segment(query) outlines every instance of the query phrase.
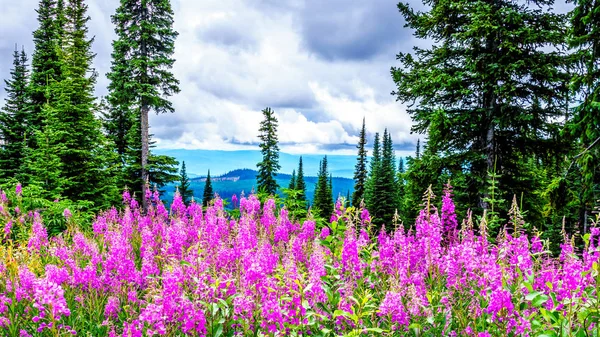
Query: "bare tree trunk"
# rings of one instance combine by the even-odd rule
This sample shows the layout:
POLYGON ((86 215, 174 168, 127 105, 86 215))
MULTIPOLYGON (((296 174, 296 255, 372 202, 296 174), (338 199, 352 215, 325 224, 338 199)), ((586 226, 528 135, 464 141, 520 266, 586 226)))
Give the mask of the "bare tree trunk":
MULTIPOLYGON (((141 129, 141 163, 142 193, 142 205, 145 214, 148 208, 146 197, 146 190, 149 186, 148 162, 149 152, 149 108, 147 103, 142 96, 140 109, 141 129)), ((146 58, 147 54, 146 42, 142 31, 142 36, 140 46, 142 56, 146 58)), ((142 75, 142 84, 147 83, 147 64, 144 63, 142 75)), ((146 13, 147 8, 142 3, 142 21, 145 21, 147 12, 146 13)))
POLYGON ((142 105, 141 110, 141 141, 142 145, 141 152, 141 166, 142 188, 142 203, 144 211, 147 211, 146 189, 148 187, 147 183, 149 182, 148 164, 149 150, 149 131, 148 108, 146 105, 142 105))

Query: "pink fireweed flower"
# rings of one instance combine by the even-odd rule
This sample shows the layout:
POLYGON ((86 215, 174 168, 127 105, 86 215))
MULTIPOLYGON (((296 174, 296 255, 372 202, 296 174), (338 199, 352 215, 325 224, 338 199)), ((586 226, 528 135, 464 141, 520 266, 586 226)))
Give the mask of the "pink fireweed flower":
POLYGON ((12 226, 13 225, 12 220, 10 220, 5 224, 4 229, 4 234, 7 236, 9 236, 11 232, 12 226))
POLYGON ((448 183, 444 191, 444 195, 442 199, 442 215, 441 219, 443 231, 443 237, 446 242, 451 245, 456 241, 457 237, 457 230, 458 226, 457 217, 455 211, 455 207, 454 203, 452 199, 452 186, 448 183))
POLYGON ((326 227, 323 227, 320 233, 320 238, 323 239, 327 238, 330 234, 330 230, 329 227, 325 226, 326 227))
POLYGON ((183 201, 182 197, 179 192, 176 192, 174 198, 174 199, 171 205, 171 211, 173 215, 183 216, 186 212, 186 207, 183 201))
POLYGON ((371 222, 371 218, 368 210, 367 209, 363 209, 360 216, 361 218, 361 223, 363 226, 371 222))
POLYGON ((234 194, 231 199, 233 206, 234 209, 238 207, 237 206, 238 199, 236 195, 237 194, 234 194))
POLYGON ((36 212, 34 215, 34 219, 32 227, 32 235, 29 240, 28 245, 28 249, 31 251, 35 251, 39 252, 42 246, 46 246, 48 243, 48 235, 46 229, 42 223, 39 213, 36 212))
POLYGON ((71 211, 67 208, 65 208, 63 212, 63 216, 67 219, 71 218, 72 216, 72 215, 71 211))
POLYGON ((16 196, 18 197, 22 196, 22 188, 21 183, 17 183, 15 190, 16 196))
POLYGON ((346 231, 345 239, 343 244, 342 253, 342 259, 341 263, 343 272, 349 272, 353 277, 358 278, 362 276, 362 263, 359 256, 359 249, 357 241, 354 232, 351 228, 346 231))
POLYGON ((128 205, 130 204, 131 200, 131 196, 128 190, 126 188, 123 192, 122 196, 123 204, 128 205))
POLYGON ((105 319, 116 319, 120 310, 120 302, 118 298, 114 296, 109 296, 107 300, 107 302, 105 306, 104 315, 105 319))
POLYGON ((392 322, 408 327, 410 320, 403 303, 401 294, 394 292, 388 292, 380 305, 379 310, 379 316, 389 316, 392 322))

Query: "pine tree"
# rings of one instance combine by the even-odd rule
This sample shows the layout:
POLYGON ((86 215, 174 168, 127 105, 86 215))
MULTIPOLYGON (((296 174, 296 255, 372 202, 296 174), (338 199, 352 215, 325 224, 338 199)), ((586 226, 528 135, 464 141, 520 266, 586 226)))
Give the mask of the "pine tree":
POLYGON ((21 173, 23 169, 24 161, 26 133, 27 129, 27 116, 28 102, 27 89, 29 72, 27 66, 27 57, 24 48, 20 53, 16 47, 13 56, 13 68, 10 73, 11 77, 9 80, 5 80, 5 91, 7 95, 5 100, 5 104, 0 112, 0 181, 10 178, 22 179, 21 173))
POLYGON ((34 143, 35 139, 33 136, 36 130, 41 130, 43 123, 43 119, 42 108, 49 102, 53 101, 54 92, 47 87, 52 83, 62 80, 62 61, 60 55, 61 48, 60 41, 62 33, 56 19, 58 16, 62 17, 63 13, 58 13, 56 0, 40 0, 38 9, 37 10, 39 26, 37 30, 33 32, 34 51, 32 55, 31 74, 28 88, 29 104, 27 124, 27 137, 29 145, 35 147, 34 143))
POLYGON ((302 156, 300 156, 299 161, 297 175, 295 183, 295 190, 301 191, 298 195, 298 200, 301 201, 306 201, 306 184, 304 178, 302 156))
POLYGON ((263 156, 263 158, 261 162, 257 164, 258 170, 257 178, 258 190, 267 194, 274 195, 279 187, 275 179, 278 171, 281 167, 279 163, 279 152, 277 130, 278 122, 272 109, 267 107, 262 111, 264 118, 260 125, 259 134, 261 152, 263 156))
POLYGON ((193 195, 193 191, 190 187, 190 183, 189 179, 187 175, 185 161, 183 161, 182 166, 180 171, 180 175, 179 186, 178 185, 180 195, 181 195, 183 202, 187 205, 188 205, 193 195))
MULTIPOLYGON (((565 59, 558 50, 565 38, 565 16, 551 11, 552 1, 534 0, 527 2, 503 0, 494 0, 483 3, 466 0, 442 0, 434 2, 423 1, 431 6, 425 11, 415 11, 407 4, 401 3, 397 6, 407 22, 406 26, 415 30, 415 37, 436 41, 431 48, 415 47, 415 53, 400 53, 397 58, 402 66, 391 70, 397 89, 395 94, 400 102, 416 102, 408 111, 414 122, 413 131, 428 134, 427 151, 442 157, 441 170, 461 176, 466 170, 469 203, 462 205, 472 208, 489 208, 483 200, 487 195, 485 178, 496 160, 503 180, 499 183, 511 195, 531 195, 540 192, 519 184, 524 173, 519 171, 520 159, 535 157, 542 165, 556 160, 567 150, 558 134, 564 109, 566 75, 562 71, 565 59)), ((540 206, 529 202, 524 207, 529 210, 540 206)), ((435 176, 436 172, 430 171, 429 176, 435 176)), ((431 170, 430 165, 421 168, 431 170)))
MULTIPOLYGON (((120 127, 128 123, 139 123, 141 152, 139 165, 140 171, 139 183, 143 194, 145 190, 144 182, 150 180, 150 140, 148 116, 150 111, 158 113, 174 112, 174 108, 167 97, 179 92, 179 82, 170 71, 175 61, 172 57, 174 50, 174 41, 178 34, 173 29, 173 12, 169 0, 153 0, 131 1, 122 0, 115 14, 111 18, 118 38, 113 43, 113 62, 110 73, 106 76, 111 80, 108 100, 111 105, 110 116, 114 124, 107 128, 113 130, 111 136, 115 141, 119 151, 123 151, 124 133, 120 127), (118 112, 119 107, 124 110, 118 112)), ((144 208, 146 208, 146 201, 143 197, 144 208)))
POLYGON ((365 120, 363 117, 363 122, 361 131, 359 137, 359 142, 357 146, 358 152, 357 163, 355 167, 354 178, 355 185, 354 186, 354 192, 352 198, 354 207, 359 207, 361 203, 365 196, 366 182, 368 177, 367 164, 367 151, 365 147, 367 142, 366 139, 366 135, 365 120))
POLYGON ((211 181, 210 175, 210 171, 209 169, 207 176, 203 193, 203 204, 204 206, 208 206, 208 205, 213 198, 214 194, 211 181))
POLYGON ((297 171, 293 170, 288 187, 288 189, 295 189, 296 183, 296 172, 297 171))
POLYGON ((313 206, 316 210, 316 214, 320 217, 328 220, 333 210, 333 201, 331 188, 329 182, 328 175, 329 177, 328 170, 327 157, 326 155, 320 163, 319 167, 319 171, 317 183, 315 187, 313 206))

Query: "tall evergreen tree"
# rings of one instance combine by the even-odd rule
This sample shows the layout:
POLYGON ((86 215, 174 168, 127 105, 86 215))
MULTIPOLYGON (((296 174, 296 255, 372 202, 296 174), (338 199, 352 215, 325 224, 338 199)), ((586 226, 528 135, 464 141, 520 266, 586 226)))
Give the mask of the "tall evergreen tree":
POLYGON ((60 81, 62 77, 62 61, 60 55, 62 48, 60 42, 62 35, 61 27, 57 21, 57 16, 63 17, 63 13, 58 13, 56 0, 40 0, 39 5, 37 10, 39 27, 33 33, 34 51, 32 55, 31 72, 31 78, 29 82, 28 91, 30 107, 28 113, 27 128, 28 140, 32 146, 35 140, 34 133, 37 130, 41 130, 43 123, 43 118, 42 109, 48 102, 53 100, 54 92, 47 87, 54 81, 60 81))
POLYGON ((382 154, 380 146, 380 142, 379 133, 376 133, 374 137, 373 150, 373 155, 371 159, 368 179, 367 180, 365 191, 365 202, 368 210, 372 213, 372 209, 374 209, 375 203, 374 195, 375 193, 375 183, 379 174, 379 170, 381 159, 382 154))
MULTIPOLYGON (((79 199, 95 201, 97 206, 106 206, 119 195, 111 173, 105 165, 110 152, 108 145, 101 131, 101 122, 94 116, 97 109, 94 94, 94 88, 97 74, 92 68, 93 54, 91 50, 93 39, 87 39, 87 23, 90 19, 87 13, 88 6, 82 0, 70 0, 63 9, 65 24, 64 34, 60 38, 65 48, 59 52, 62 78, 48 84, 48 92, 54 92, 54 99, 48 101, 42 110, 43 124, 42 128, 36 135, 38 147, 48 147, 48 149, 40 149, 41 152, 53 151, 61 163, 58 173, 61 177, 60 183, 47 180, 39 182, 45 184, 49 192, 59 186, 63 196, 73 200, 79 199)), ((35 149, 31 164, 33 170, 39 172, 47 165, 43 157, 35 155, 35 149)), ((59 7, 63 7, 62 1, 59 7)))
POLYGON ((281 167, 279 163, 279 152, 277 130, 278 122, 273 110, 268 107, 263 110, 262 111, 264 118, 260 125, 259 131, 260 146, 263 158, 261 162, 257 164, 258 169, 257 180, 259 191, 272 195, 274 195, 279 187, 275 178, 278 171, 281 167))
POLYGON ((328 220, 333 210, 333 202, 332 193, 328 179, 328 168, 327 157, 326 155, 320 163, 318 178, 314 194, 313 207, 316 208, 318 216, 328 220))
POLYGON ((573 0, 575 7, 570 14, 571 27, 569 37, 569 46, 573 52, 574 68, 581 70, 572 77, 571 86, 575 95, 582 98, 575 110, 573 116, 568 122, 565 129, 566 133, 578 140, 576 166, 580 168, 581 184, 579 198, 581 202, 578 222, 584 224, 586 212, 592 210, 595 204, 600 197, 600 152, 600 1, 590 0, 573 0))
POLYGON ((298 200, 302 201, 306 201, 306 184, 304 178, 302 156, 300 156, 299 161, 297 175, 295 183, 295 189, 301 192, 298 195, 298 200))
POLYGON ((397 177, 396 182, 397 180, 397 200, 396 204, 398 208, 398 212, 401 218, 405 217, 407 212, 404 206, 405 195, 406 179, 405 175, 406 171, 404 162, 404 158, 400 157, 398 164, 397 177))
POLYGON ((288 187, 288 189, 295 189, 296 183, 296 172, 297 171, 293 170, 288 187))
MULTIPOLYGON (((538 192, 522 182, 521 158, 534 158, 541 165, 555 161, 565 149, 558 136, 560 117, 564 114, 565 74, 560 71, 565 59, 556 49, 563 43, 565 33, 565 16, 551 12, 552 1, 544 0, 521 1, 495 0, 484 2, 469 0, 426 1, 430 10, 417 12, 402 2, 398 6, 407 23, 407 27, 414 29, 416 37, 435 41, 431 48, 415 47, 415 54, 401 53, 397 55, 402 67, 392 69, 392 75, 397 87, 395 94, 400 102, 416 102, 409 111, 414 121, 413 131, 428 134, 427 150, 443 158, 437 172, 431 172, 431 176, 438 176, 445 170, 459 175, 466 172, 469 199, 463 203, 465 207, 488 207, 485 201, 486 173, 492 171, 495 161, 502 177, 502 185, 509 195, 534 195, 538 192)), ((530 199, 523 206, 530 211, 540 206, 530 199)))
POLYGON ((187 205, 188 205, 193 195, 193 191, 190 187, 190 183, 186 170, 185 160, 184 162, 183 160, 182 165, 180 172, 180 174, 179 187, 178 185, 180 195, 181 195, 183 202, 187 205))
POLYGON ((357 163, 355 167, 354 178, 355 185, 354 186, 354 192, 352 198, 354 207, 359 207, 360 204, 365 196, 365 192, 368 175, 367 166, 367 151, 365 147, 367 143, 366 136, 365 120, 363 117, 363 122, 361 131, 359 137, 359 142, 357 146, 358 152, 357 163))
POLYGON ((24 161, 27 120, 28 99, 27 90, 29 72, 27 66, 27 56, 23 48, 20 53, 16 47, 13 56, 13 68, 10 73, 11 77, 9 80, 5 80, 5 91, 7 95, 5 100, 5 104, 0 112, 0 181, 9 178, 14 178, 21 180, 21 173, 23 169, 24 161))
POLYGON ((207 176, 203 193, 203 204, 204 206, 208 206, 209 202, 213 199, 214 195, 214 192, 212 186, 210 175, 210 171, 209 169, 207 176))
POLYGON ((395 158, 391 136, 385 128, 383 136, 382 153, 379 165, 375 170, 376 174, 373 178, 373 192, 370 211, 372 219, 372 223, 379 227, 383 225, 391 226, 397 207, 397 192, 396 175, 395 158))
MULTIPOLYGON (((145 182, 150 180, 149 174, 150 156, 149 112, 163 113, 175 111, 167 97, 179 92, 179 83, 170 70, 173 66, 174 41, 178 34, 173 29, 173 12, 169 0, 152 0, 132 1, 122 0, 116 12, 111 18, 117 35, 117 40, 113 42, 113 64, 108 77, 111 81, 109 88, 109 100, 112 120, 118 125, 133 124, 139 122, 141 152, 139 165, 141 190, 145 191, 145 182), (117 112, 117 108, 123 108, 123 112, 117 112), (132 116, 124 116, 120 113, 127 114, 132 116)), ((123 131, 112 132, 119 151, 123 151, 123 131)), ((143 197, 144 207, 146 202, 143 197)))

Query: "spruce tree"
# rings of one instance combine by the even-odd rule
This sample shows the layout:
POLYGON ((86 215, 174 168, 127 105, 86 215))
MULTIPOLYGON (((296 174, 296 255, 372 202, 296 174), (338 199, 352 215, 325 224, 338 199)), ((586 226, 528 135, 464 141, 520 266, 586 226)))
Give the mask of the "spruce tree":
POLYGON ((203 204, 204 206, 208 206, 208 205, 213 198, 214 194, 214 192, 212 186, 210 175, 210 171, 209 169, 207 176, 203 193, 203 204))
POLYGON ((320 163, 319 167, 319 171, 317 183, 315 187, 315 191, 314 195, 313 206, 316 210, 316 214, 320 217, 328 220, 333 210, 333 201, 331 188, 329 182, 328 175, 328 168, 327 157, 326 155, 320 163))
POLYGON ((396 182, 397 180, 397 200, 396 204, 398 208, 398 212, 401 218, 405 217, 407 212, 404 206, 405 195, 406 179, 405 175, 406 171, 404 161, 404 160, 401 156, 398 163, 397 177, 396 182))
POLYGON ((379 174, 379 170, 381 159, 381 154, 379 133, 376 133, 374 137, 373 150, 373 155, 371 159, 368 179, 367 180, 365 191, 365 200, 366 206, 370 213, 372 213, 375 206, 374 193, 375 195, 375 183, 378 178, 379 174))
POLYGON ((278 171, 281 167, 279 163, 279 152, 277 130, 278 122, 272 109, 268 107, 263 110, 262 111, 264 118, 260 125, 259 131, 260 147, 263 158, 261 162, 257 164, 258 170, 257 178, 258 190, 271 195, 275 195, 278 187, 279 187, 275 178, 278 171))
POLYGON ((304 178, 302 156, 300 156, 299 161, 297 175, 295 183, 295 190, 299 190, 298 199, 300 201, 306 201, 306 184, 304 178))
POLYGON ((331 203, 333 207, 335 205, 336 197, 333 193, 333 178, 331 173, 329 174, 328 185, 328 195, 332 196, 331 197, 331 203))
POLYGON ((27 66, 27 57, 23 48, 20 53, 16 47, 13 56, 13 68, 10 73, 11 78, 5 81, 5 91, 7 95, 5 100, 5 104, 0 111, 0 181, 10 178, 15 178, 21 181, 24 162, 26 131, 27 131, 28 101, 27 89, 29 72, 27 66))
MULTIPOLYGON (((110 156, 108 144, 101 131, 101 123, 95 116, 98 107, 95 102, 94 87, 97 75, 91 66, 94 56, 91 50, 93 39, 87 39, 87 23, 90 19, 87 13, 88 6, 82 0, 71 0, 64 6, 63 13, 66 28, 61 39, 64 49, 60 51, 61 69, 62 79, 49 83, 48 92, 54 92, 52 101, 49 93, 47 103, 42 110, 43 124, 41 131, 37 131, 36 142, 41 152, 53 151, 61 164, 57 172, 60 177, 59 182, 54 182, 49 179, 39 182, 47 187, 49 192, 60 190, 64 197, 73 200, 85 200, 94 201, 96 206, 107 206, 118 197, 118 190, 112 177, 113 173, 105 164, 110 156)), ((44 157, 34 155, 38 149, 34 149, 31 165, 32 170, 40 172, 46 164, 44 157)))
POLYGON ((593 209, 595 204, 600 198, 600 168, 598 164, 600 160, 600 2, 592 0, 574 0, 575 7, 570 14, 571 27, 568 41, 573 54, 574 68, 580 70, 572 76, 571 85, 574 95, 582 99, 575 108, 573 116, 569 120, 565 129, 566 134, 575 138, 577 142, 575 159, 581 178, 579 198, 580 200, 579 223, 583 224, 585 220, 585 213, 593 209))
MULTIPOLYGON (((563 155, 566 149, 558 134, 561 118, 564 114, 564 103, 566 76, 562 71, 565 59, 558 50, 564 42, 566 24, 564 15, 554 13, 551 8, 553 1, 543 0, 522 1, 496 0, 483 2, 468 0, 442 0, 433 2, 426 0, 428 10, 416 11, 407 4, 402 3, 398 5, 408 27, 414 30, 417 38, 434 41, 432 48, 414 47, 414 53, 400 53, 397 58, 402 66, 392 68, 392 75, 397 87, 396 94, 398 101, 415 103, 408 111, 414 122, 413 131, 428 134, 427 149, 432 153, 443 158, 441 169, 459 175, 467 171, 469 195, 463 206, 489 208, 484 199, 487 195, 485 177, 496 161, 502 178, 501 185, 511 195, 532 195, 538 193, 522 183, 521 158, 533 158, 546 165, 563 155)), ((538 207, 534 202, 527 202, 524 207, 529 210, 538 207)))
POLYGON ((182 198, 183 202, 187 205, 188 205, 193 195, 193 191, 190 186, 190 182, 188 177, 187 175, 185 161, 184 162, 183 160, 182 165, 180 172, 179 188, 179 192, 182 198))
POLYGON ((391 226, 397 207, 397 192, 396 175, 395 158, 391 136, 385 128, 383 136, 382 155, 373 180, 373 192, 370 212, 372 219, 372 223, 379 227, 383 225, 391 226))
POLYGON ((29 145, 35 147, 35 143, 34 131, 41 130, 43 123, 43 119, 42 108, 49 102, 53 101, 55 92, 47 87, 52 83, 60 81, 62 77, 62 61, 60 55, 62 48, 60 42, 62 33, 61 28, 57 23, 57 16, 63 17, 62 13, 58 13, 56 0, 40 0, 38 9, 37 9, 39 28, 33 32, 34 51, 32 55, 31 72, 31 78, 29 82, 28 91, 30 106, 28 110, 27 131, 29 145))
MULTIPOLYGON (((167 97, 179 92, 179 81, 173 76, 171 69, 175 61, 172 57, 174 50, 174 41, 178 34, 173 29, 173 12, 169 0, 152 0, 132 1, 122 0, 116 12, 111 18, 117 35, 117 40, 113 42, 113 64, 107 77, 112 81, 109 87, 109 100, 112 120, 119 126, 139 120, 140 142, 140 178, 138 182, 144 195, 145 182, 150 180, 149 173, 150 155, 149 112, 163 113, 175 111, 167 97), (124 108, 123 112, 116 112, 120 108, 124 108), (129 115, 124 117, 121 113, 129 115)), ((112 135, 118 147, 118 151, 123 151, 123 131, 119 130, 112 135)), ((143 197, 144 208, 147 202, 143 197)))
POLYGON ((288 189, 295 189, 296 183, 296 172, 297 171, 293 170, 288 187, 288 189))
POLYGON ((359 137, 359 142, 357 146, 358 150, 357 163, 355 167, 354 178, 355 185, 354 186, 354 192, 352 198, 354 207, 359 207, 361 203, 365 196, 366 183, 368 178, 367 163, 367 151, 365 147, 367 142, 366 139, 366 135, 365 120, 363 117, 363 122, 361 131, 359 137))

